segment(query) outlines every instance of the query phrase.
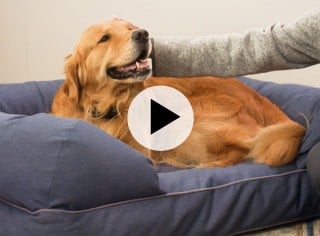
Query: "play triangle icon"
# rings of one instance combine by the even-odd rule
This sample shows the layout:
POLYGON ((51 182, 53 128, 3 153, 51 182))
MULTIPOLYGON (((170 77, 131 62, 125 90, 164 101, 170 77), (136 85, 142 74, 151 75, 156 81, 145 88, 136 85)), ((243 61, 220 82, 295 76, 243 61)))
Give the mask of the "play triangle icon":
POLYGON ((192 130, 194 121, 194 115, 192 107, 188 99, 180 91, 168 86, 158 85, 149 87, 140 92, 132 101, 128 110, 128 127, 132 136, 139 144, 148 149, 154 151, 162 151, 171 150, 177 147, 185 141, 189 136, 192 130))
POLYGON ((180 116, 163 106, 157 102, 151 99, 151 134, 155 133, 156 132, 174 121, 179 118, 180 118, 180 116))

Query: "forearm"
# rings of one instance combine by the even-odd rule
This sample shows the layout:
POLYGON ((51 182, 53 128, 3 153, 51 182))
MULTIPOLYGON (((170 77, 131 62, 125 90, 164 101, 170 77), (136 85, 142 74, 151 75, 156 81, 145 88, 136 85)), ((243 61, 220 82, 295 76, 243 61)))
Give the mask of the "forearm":
POLYGON ((263 29, 253 29, 241 34, 233 34, 222 36, 212 36, 193 38, 155 38, 153 60, 154 74, 157 76, 174 76, 178 77, 191 76, 199 76, 210 75, 223 77, 238 76, 276 70, 300 68, 319 63, 320 59, 320 15, 319 11, 315 11, 314 13, 300 19, 292 24, 284 25, 277 24, 263 29))

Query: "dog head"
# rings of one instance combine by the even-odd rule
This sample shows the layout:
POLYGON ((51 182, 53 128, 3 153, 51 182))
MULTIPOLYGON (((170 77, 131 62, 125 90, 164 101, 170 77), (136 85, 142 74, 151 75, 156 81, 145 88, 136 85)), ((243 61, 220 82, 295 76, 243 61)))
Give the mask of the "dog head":
POLYGON ((126 122, 126 114, 131 100, 140 91, 144 88, 143 82, 151 73, 151 65, 149 65, 151 49, 151 43, 147 31, 139 28, 132 24, 122 20, 115 19, 105 23, 93 25, 84 32, 75 48, 74 52, 70 56, 66 57, 65 66, 65 73, 66 79, 55 96, 52 107, 52 113, 64 117, 73 117, 86 120, 96 125, 110 134, 122 140, 134 140, 129 133, 126 122))
POLYGON ((66 58, 65 69, 66 79, 65 86, 65 93, 72 99, 79 100, 84 92, 83 89, 90 90, 97 90, 107 86, 111 88, 120 83, 131 83, 140 82, 150 76, 151 70, 150 59, 146 59, 150 56, 151 50, 151 44, 148 32, 126 21, 117 19, 114 19, 108 22, 94 25, 88 28, 82 35, 74 51, 74 53, 66 58))

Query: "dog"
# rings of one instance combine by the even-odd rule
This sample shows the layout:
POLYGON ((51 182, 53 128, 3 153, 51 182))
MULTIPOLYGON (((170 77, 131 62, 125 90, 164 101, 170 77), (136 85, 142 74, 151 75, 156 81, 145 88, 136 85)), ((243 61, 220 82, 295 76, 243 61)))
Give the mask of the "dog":
POLYGON ((163 163, 182 168, 224 167, 236 164, 247 159, 270 166, 276 166, 288 164, 294 160, 305 132, 305 128, 292 120, 274 104, 235 78, 197 77, 191 78, 152 77, 149 59, 152 46, 148 32, 124 20, 114 19, 107 22, 91 26, 82 35, 73 53, 65 58, 65 80, 55 95, 52 106, 52 113, 60 117, 66 117, 82 119, 96 126, 139 151, 149 158, 154 164, 163 163), (172 150, 164 151, 157 151, 149 150, 139 144, 130 133, 127 122, 127 114, 131 100, 144 89, 157 85, 164 85, 177 89, 187 97, 194 110, 194 126, 188 138, 180 145, 172 150))

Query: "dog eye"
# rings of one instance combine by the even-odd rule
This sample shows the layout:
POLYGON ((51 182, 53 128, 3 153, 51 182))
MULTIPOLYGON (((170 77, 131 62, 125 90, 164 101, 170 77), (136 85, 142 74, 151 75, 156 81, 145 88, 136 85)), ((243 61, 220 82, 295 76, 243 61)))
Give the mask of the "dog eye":
POLYGON ((107 34, 103 36, 98 43, 100 43, 108 41, 110 39, 110 35, 107 34))

